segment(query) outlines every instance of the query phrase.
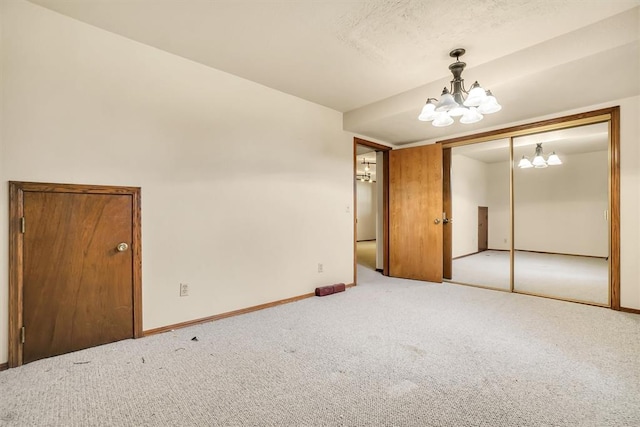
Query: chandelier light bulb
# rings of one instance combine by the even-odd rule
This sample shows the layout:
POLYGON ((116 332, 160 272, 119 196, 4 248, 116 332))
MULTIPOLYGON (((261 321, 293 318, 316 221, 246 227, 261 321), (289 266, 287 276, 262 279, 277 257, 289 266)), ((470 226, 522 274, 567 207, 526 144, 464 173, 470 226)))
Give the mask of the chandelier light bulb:
POLYGON ((524 169, 528 168, 532 168, 533 166, 530 160, 528 159, 524 156, 522 156, 522 158, 518 164, 518 167, 524 169))

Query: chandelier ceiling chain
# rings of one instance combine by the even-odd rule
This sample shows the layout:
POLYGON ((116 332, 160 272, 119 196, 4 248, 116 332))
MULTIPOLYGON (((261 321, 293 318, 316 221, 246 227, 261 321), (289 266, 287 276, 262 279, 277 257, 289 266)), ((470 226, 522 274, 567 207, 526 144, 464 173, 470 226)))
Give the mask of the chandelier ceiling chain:
POLYGON ((460 117, 460 123, 469 124, 478 122, 484 118, 483 114, 491 114, 503 109, 489 90, 484 90, 476 80, 468 92, 464 85, 464 80, 461 76, 467 63, 459 61, 459 57, 465 54, 466 50, 461 47, 450 51, 449 56, 457 60, 448 66, 453 76, 450 89, 444 87, 440 101, 434 98, 428 98, 426 103, 418 117, 420 121, 431 121, 433 126, 440 127, 450 126, 454 122, 453 117, 460 117))

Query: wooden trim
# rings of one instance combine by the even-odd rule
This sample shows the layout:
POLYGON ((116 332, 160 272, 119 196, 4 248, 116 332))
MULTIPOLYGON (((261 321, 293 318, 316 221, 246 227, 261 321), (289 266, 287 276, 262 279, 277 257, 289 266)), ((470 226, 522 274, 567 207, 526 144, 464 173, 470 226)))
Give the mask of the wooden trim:
POLYGON ((24 209, 24 192, 42 192, 96 194, 132 195, 132 253, 133 273, 132 277, 133 287, 133 334, 134 338, 142 337, 142 278, 141 261, 142 257, 141 246, 141 187, 42 183, 9 181, 9 188, 10 199, 9 206, 9 348, 8 367, 22 366, 23 356, 22 352, 23 348, 19 339, 19 331, 23 324, 23 236, 20 230, 20 219, 23 215, 24 209))
POLYGON ((609 269, 610 291, 610 304, 612 309, 617 310, 621 310, 620 299, 620 261, 621 251, 620 240, 621 232, 620 217, 621 213, 620 206, 620 107, 615 107, 611 109, 611 119, 609 123, 609 127, 610 145, 609 149, 610 171, 609 175, 610 179, 609 185, 610 221, 610 262, 609 269))
POLYGON ((20 343, 20 336, 19 332, 23 322, 23 294, 22 290, 23 276, 23 236, 20 231, 20 219, 23 215, 23 191, 19 183, 9 182, 9 192, 10 196, 9 205, 9 323, 8 367, 14 367, 22 365, 22 351, 23 347, 20 343))
POLYGON ((0 371, 3 371, 8 369, 8 363, 4 363, 0 364, 0 371))
POLYGON ((509 263, 510 267, 509 276, 509 280, 510 292, 514 292, 515 286, 515 203, 514 196, 515 192, 514 187, 514 164, 513 137, 509 137, 509 156, 510 160, 509 183, 509 206, 510 212, 509 223, 510 241, 509 250, 510 254, 509 263))
POLYGON ((560 301, 583 304, 586 305, 605 308, 611 307, 607 304, 602 304, 574 299, 557 297, 531 292, 515 290, 514 289, 513 293, 523 295, 539 297, 560 301))
POLYGON ((623 312, 636 314, 640 314, 640 309, 629 308, 625 307, 619 307, 618 310, 623 312))
POLYGON ((356 137, 354 137, 354 144, 359 145, 361 145, 369 147, 375 150, 376 151, 387 151, 392 150, 392 147, 366 140, 356 137))
MULTIPOLYGON (((480 251, 476 252, 475 252, 459 256, 451 259, 454 260, 455 260, 467 257, 481 253, 480 251)), ((492 249, 487 249, 490 250, 492 249)))
POLYGON ((541 254, 558 255, 570 256, 581 257, 590 258, 603 259, 607 260, 607 257, 604 257, 588 255, 573 254, 565 253, 550 252, 542 251, 538 251, 519 249, 514 249, 515 252, 524 252, 541 254))
POLYGON ((612 111, 620 107, 612 107, 599 110, 581 113, 514 126, 446 140, 438 141, 443 144, 443 148, 446 148, 488 141, 490 140, 534 134, 548 131, 607 121, 611 119, 612 111))
POLYGON ((356 283, 349 283, 351 284, 346 284, 345 287, 346 289, 354 287, 358 286, 357 285, 356 283))
POLYGON ((505 289, 501 288, 482 285, 462 282, 451 280, 443 280, 443 282, 452 284, 456 285, 460 285, 470 287, 489 290, 493 291, 497 291, 511 293, 510 289, 505 289))
POLYGON ((389 150, 383 152, 383 243, 382 241, 383 249, 383 275, 389 276, 389 209, 389 150))
POLYGON ((353 172, 352 176, 353 182, 353 283, 357 283, 357 181, 356 177, 357 173, 357 145, 356 138, 354 138, 353 149, 353 172))
MULTIPOLYGON (((249 313, 273 307, 298 301, 315 296, 314 292, 305 294, 272 302, 249 307, 202 318, 192 320, 175 324, 152 329, 144 331, 143 336, 148 336, 196 325, 219 320, 226 318, 249 313)), ((350 288, 356 285, 352 284, 349 284, 344 287, 346 288, 350 288)))
MULTIPOLYGON (((443 186, 443 211, 445 214, 445 218, 451 219, 452 215, 452 203, 451 180, 451 157, 452 153, 450 148, 443 148, 442 154, 443 172, 442 178, 443 186)), ((452 279, 452 260, 452 236, 453 227, 451 222, 443 223, 443 278, 448 279, 452 279)))

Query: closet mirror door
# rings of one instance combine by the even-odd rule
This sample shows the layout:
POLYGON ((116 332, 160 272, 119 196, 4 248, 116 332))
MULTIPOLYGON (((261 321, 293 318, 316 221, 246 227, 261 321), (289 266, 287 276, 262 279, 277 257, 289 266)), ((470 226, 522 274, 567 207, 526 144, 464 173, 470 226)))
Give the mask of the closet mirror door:
POLYGON ((449 224, 452 228, 452 282, 504 290, 510 290, 510 187, 510 157, 509 138, 483 142, 451 148, 451 190, 452 220, 449 224))
POLYGON ((609 144, 608 123, 604 122, 513 138, 514 246, 514 290, 518 292, 606 306, 610 305, 610 292, 608 274, 609 262, 609 219, 608 150, 609 144))

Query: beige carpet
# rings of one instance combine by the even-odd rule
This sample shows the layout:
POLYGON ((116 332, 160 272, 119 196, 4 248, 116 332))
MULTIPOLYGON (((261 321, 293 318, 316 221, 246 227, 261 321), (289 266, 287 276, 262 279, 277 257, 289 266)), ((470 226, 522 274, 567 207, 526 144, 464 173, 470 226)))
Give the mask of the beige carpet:
POLYGON ((376 241, 374 240, 372 241, 363 241, 357 242, 356 248, 356 252, 357 264, 361 265, 367 268, 374 270, 376 269, 376 241))
MULTIPOLYGON (((609 298, 608 271, 608 263, 606 259, 598 258, 551 254, 544 254, 521 251, 516 251, 514 265, 515 269, 514 284, 515 290, 558 298, 608 305, 609 298)), ((509 252, 489 250, 453 260, 453 277, 451 281, 509 290, 510 285, 510 277, 509 252)))
POLYGON ((595 427, 640 426, 640 316, 597 307, 462 286, 388 278, 366 268, 359 268, 360 285, 335 295, 310 299, 142 339, 128 340, 36 362, 0 373, 0 426, 417 426, 566 426, 595 427))

